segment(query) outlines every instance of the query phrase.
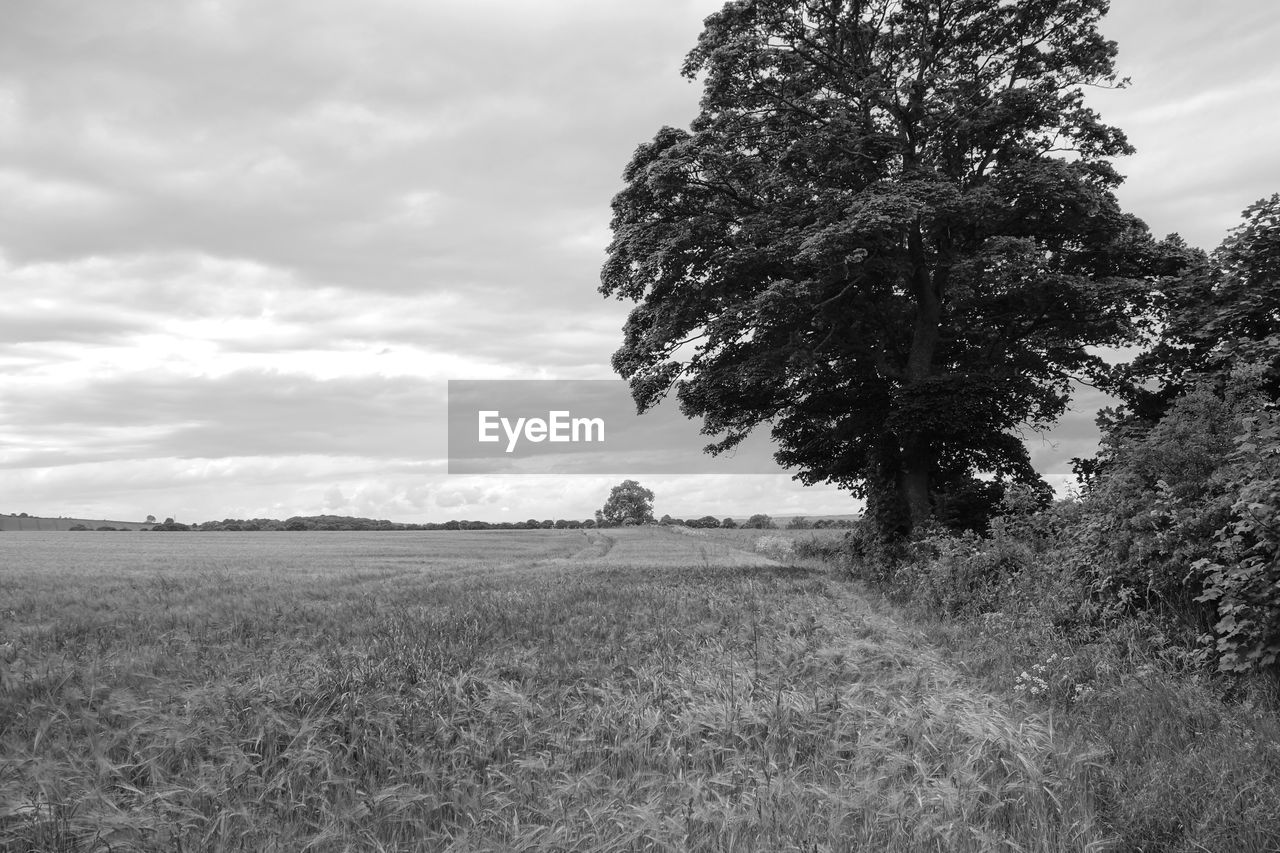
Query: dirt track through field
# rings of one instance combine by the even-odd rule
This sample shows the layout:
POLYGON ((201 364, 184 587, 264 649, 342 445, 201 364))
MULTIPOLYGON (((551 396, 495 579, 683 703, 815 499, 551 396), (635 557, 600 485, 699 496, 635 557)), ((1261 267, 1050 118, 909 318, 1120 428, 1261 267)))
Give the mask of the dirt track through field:
POLYGON ((659 528, 637 528, 630 530, 604 532, 599 530, 588 535, 599 544, 595 553, 588 551, 575 557, 591 563, 616 566, 667 565, 734 567, 743 566, 778 566, 776 561, 764 555, 749 550, 749 543, 743 543, 743 547, 709 539, 695 534, 675 534, 659 528))
MULTIPOLYGON (((1092 788, 1101 755, 1061 749, 1044 719, 1023 714, 964 679, 923 637, 875 607, 860 586, 812 570, 790 569, 762 555, 696 536, 629 530, 597 555, 583 553, 581 562, 592 567, 587 585, 623 570, 634 574, 621 584, 661 587, 663 575, 683 572, 732 598, 707 607, 708 612, 737 612, 750 619, 750 647, 707 641, 698 656, 683 661, 667 675, 672 684, 703 685, 689 694, 688 717, 719 719, 724 731, 754 732, 765 740, 804 740, 807 733, 840 771, 827 780, 835 785, 830 808, 860 815, 859 829, 842 824, 841 832, 893 849, 1076 850, 1105 845, 1105 834, 1096 815, 1092 788)), ((773 802, 780 809, 786 800, 816 790, 803 772, 793 777, 775 767, 773 802)))

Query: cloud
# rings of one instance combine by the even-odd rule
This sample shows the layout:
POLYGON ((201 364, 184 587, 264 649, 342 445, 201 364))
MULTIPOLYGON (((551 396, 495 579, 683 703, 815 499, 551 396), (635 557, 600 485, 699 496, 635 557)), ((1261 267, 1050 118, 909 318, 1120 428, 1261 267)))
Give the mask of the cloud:
MULTIPOLYGON (((590 478, 448 481, 441 476, 445 379, 606 378, 628 306, 596 293, 614 193, 634 148, 664 125, 686 125, 695 113, 700 87, 677 76, 680 62, 720 0, 581 0, 440 2, 288 0, 263 4, 240 0, 121 0, 107 5, 48 0, 11 6, 0 29, 0 258, 6 301, 0 316, 0 499, 24 512, 117 507, 163 515, 289 514, 333 508, 404 520, 446 510, 478 517, 588 515, 612 483, 590 478)), ((1130 177, 1120 199, 1159 233, 1179 230, 1193 243, 1212 248, 1252 200, 1280 189, 1280 120, 1264 107, 1278 99, 1280 20, 1267 0, 1218 5, 1172 0, 1154 18, 1142 4, 1115 4, 1103 28, 1120 42, 1120 69, 1133 87, 1089 96, 1105 117, 1127 131, 1140 152, 1118 164, 1130 177)), ((847 495, 799 486, 786 478, 670 481, 674 515, 849 506, 847 495)), ((1055 476, 1094 439, 1091 414, 1083 409, 1032 449, 1038 464, 1055 476)))
POLYGON ((240 372, 214 378, 187 378, 166 374, 84 381, 54 396, 31 384, 9 393, 0 426, 7 435, 39 436, 39 443, 25 441, 26 450, 12 449, 0 455, 0 466, 15 468, 46 467, 94 461, 159 457, 214 458, 310 454, 392 459, 402 458, 441 459, 445 454, 443 384, 373 376, 319 380, 303 376, 264 372, 240 372))
POLYGON ((403 375, 441 379, 452 377, 483 378, 549 371, 604 371, 599 354, 615 344, 617 322, 581 317, 569 328, 538 324, 522 306, 500 303, 478 312, 461 293, 441 292, 371 295, 348 289, 312 285, 289 271, 248 260, 226 259, 193 253, 165 253, 14 265, 0 257, 0 274, 5 280, 10 298, 0 322, 0 362, 20 366, 26 379, 43 383, 93 375, 125 376, 159 370, 190 377, 257 369, 273 369, 328 378, 340 375, 403 375))
POLYGON ((1259 0, 1222 6, 1191 0, 1172 0, 1161 4, 1159 17, 1152 17, 1150 7, 1140 3, 1114 3, 1102 31, 1118 42, 1117 72, 1132 79, 1129 87, 1115 91, 1091 91, 1087 97, 1106 119, 1124 130, 1139 152, 1117 164, 1128 180, 1118 194, 1125 207, 1143 218, 1157 235, 1178 231, 1193 244, 1212 250, 1240 220, 1238 213, 1255 200, 1280 190, 1280 161, 1266 153, 1280 148, 1280 116, 1261 105, 1280 102, 1280 56, 1273 48, 1280 35, 1280 21, 1272 4, 1259 0))
MULTIPOLYGON (((51 3, 23 10, 1 36, 14 77, 9 107, 22 131, 2 151, 32 194, 81 208, 70 220, 25 213, 6 220, 6 251, 20 263, 94 254, 200 251, 291 269, 312 281, 369 291, 410 291, 455 287, 499 291, 519 300, 521 278, 545 299, 555 299, 553 273, 541 259, 548 227, 566 207, 592 211, 597 226, 607 221, 607 203, 630 148, 657 128, 652 114, 666 109, 687 120, 694 96, 673 74, 685 44, 670 37, 698 19, 679 6, 592 8, 579 3, 449 5, 375 2, 356 9, 344 3, 190 4, 131 2, 105 17, 51 3), (634 74, 658 60, 668 65, 671 80, 660 88, 634 74), (405 216, 404 199, 430 199, 430 217, 416 205, 405 216), (666 46, 648 56, 629 48, 636 41, 666 46), (92 212, 77 203, 87 194, 107 198, 92 212), (527 282, 531 267, 542 266, 543 281, 527 282)), ((590 294, 595 265, 581 267, 590 294)), ((582 232, 574 222, 559 238, 582 232)))
POLYGON ((389 465, 386 460, 324 454, 268 457, 176 458, 125 459, 41 468, 5 470, 5 512, 27 511, 22 506, 48 506, 47 515, 139 521, 149 514, 190 522, 225 518, 276 517, 330 513, 335 509, 326 499, 336 484, 347 497, 343 513, 411 522, 433 517, 430 498, 441 475, 441 466, 404 459, 389 465))

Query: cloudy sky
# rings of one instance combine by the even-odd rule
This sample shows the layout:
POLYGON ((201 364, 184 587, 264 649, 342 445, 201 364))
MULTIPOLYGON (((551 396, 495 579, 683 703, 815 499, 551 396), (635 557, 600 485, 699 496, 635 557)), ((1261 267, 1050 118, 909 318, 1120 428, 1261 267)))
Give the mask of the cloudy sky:
MULTIPOLYGON (((117 0, 113 3, 0 1, 0 511, 120 519, 170 515, 183 520, 331 512, 407 521, 590 516, 617 478, 445 476, 446 379, 606 378, 627 307, 596 294, 612 196, 632 150, 664 124, 687 125, 700 91, 676 72, 717 0, 361 0, 117 0)), ((1192 243, 1212 249, 1251 201, 1280 190, 1280 11, 1271 0, 1117 0, 1104 30, 1120 43, 1120 71, 1134 80, 1126 91, 1094 93, 1093 104, 1128 133, 1139 152, 1119 165, 1129 179, 1120 200, 1160 235, 1177 230, 1192 243)), ((850 498, 831 489, 803 489, 783 476, 652 477, 659 514, 848 513, 850 498)), ((1028 436, 1041 469, 1062 484, 1068 457, 1089 452, 1094 438, 1087 396, 1076 414, 1050 436, 1028 436)))

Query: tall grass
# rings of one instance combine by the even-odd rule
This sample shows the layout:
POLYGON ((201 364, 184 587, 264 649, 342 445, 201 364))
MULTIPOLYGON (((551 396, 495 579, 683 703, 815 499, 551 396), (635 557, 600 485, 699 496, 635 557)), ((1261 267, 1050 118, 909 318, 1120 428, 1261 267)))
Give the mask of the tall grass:
POLYGON ((1024 531, 1015 536, 998 524, 991 538, 934 536, 886 573, 883 565, 855 560, 848 565, 884 596, 876 605, 923 630, 930 644, 973 683, 1032 712, 1053 718, 1056 743, 1095 755, 1094 804, 1120 851, 1277 853, 1280 849, 1280 692, 1274 679, 1226 677, 1197 664, 1193 637, 1174 636, 1174 624, 1155 613, 1119 606, 1100 609, 1073 573, 1063 568, 1063 552, 1032 548, 1035 538, 1024 531))
POLYGON ((274 553, 253 545, 232 560, 210 556, 245 539, 202 545, 203 553, 134 569, 105 551, 37 572, 0 568, 6 673, 0 700, 0 847, 6 850, 463 850, 1078 851, 1109 846, 1099 808, 1100 752, 1062 744, 1044 716, 1023 714, 966 683, 922 638, 875 611, 847 582, 824 572, 784 566, 731 546, 650 530, 581 534, 414 535, 361 559, 364 539, 330 538, 330 556, 287 550, 305 537, 280 537, 274 553))

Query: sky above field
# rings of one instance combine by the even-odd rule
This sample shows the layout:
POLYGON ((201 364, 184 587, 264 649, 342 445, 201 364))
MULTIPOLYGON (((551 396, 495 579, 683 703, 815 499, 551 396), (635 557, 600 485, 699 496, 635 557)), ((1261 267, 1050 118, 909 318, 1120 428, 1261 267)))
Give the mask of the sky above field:
MULTIPOLYGON (((394 0, 120 0, 110 3, 0 1, 0 506, 0 511, 131 520, 151 514, 189 520, 329 513, 418 521, 591 516, 618 477, 446 477, 446 379, 606 379, 627 306, 596 294, 613 195, 632 150, 663 125, 688 125, 700 91, 677 72, 716 0, 472 0, 466 3, 394 0)), ((1272 0, 1117 0, 1103 31, 1120 45, 1119 72, 1132 78, 1130 88, 1089 94, 1106 120, 1124 129, 1139 152, 1117 164, 1128 177, 1119 199, 1159 236, 1178 230, 1191 244, 1213 249, 1251 201, 1280 190, 1280 12, 1272 0)), ((660 514, 847 513, 856 508, 838 489, 806 488, 777 476, 648 477, 660 514)), ((1052 434, 1027 436, 1034 458, 1056 486, 1068 482, 1068 458, 1092 452, 1097 395, 1084 395, 1052 434)))

